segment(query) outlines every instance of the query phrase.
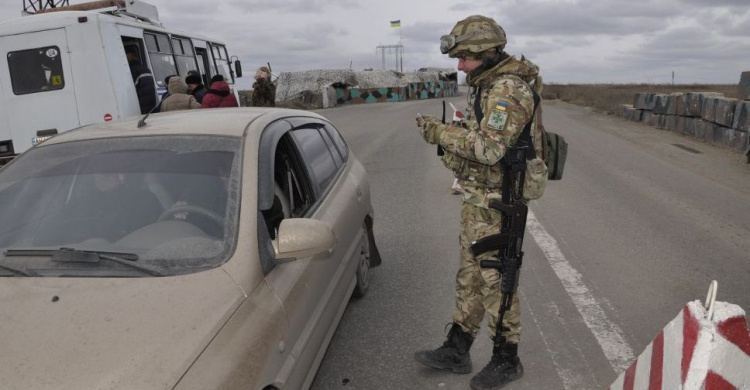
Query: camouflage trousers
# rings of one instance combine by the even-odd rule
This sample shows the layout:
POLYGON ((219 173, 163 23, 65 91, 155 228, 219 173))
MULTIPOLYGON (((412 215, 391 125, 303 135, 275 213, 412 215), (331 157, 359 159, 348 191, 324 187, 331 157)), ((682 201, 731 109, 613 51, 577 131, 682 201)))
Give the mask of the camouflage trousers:
MULTIPOLYGON (((489 209, 462 202, 461 211, 461 224, 460 243, 461 247, 460 266, 456 279, 456 309, 453 316, 453 321, 458 324, 466 331, 475 336, 478 332, 485 314, 489 313, 488 324, 490 335, 494 338, 501 304, 500 281, 500 275, 497 270, 481 268, 478 262, 488 259, 492 256, 492 252, 482 254, 476 257, 471 253, 469 246, 471 242, 490 234, 499 233, 500 227, 501 214, 493 209, 489 209)), ((521 330, 519 298, 517 292, 513 298, 511 307, 505 314, 503 322, 503 335, 509 343, 519 343, 521 330)))

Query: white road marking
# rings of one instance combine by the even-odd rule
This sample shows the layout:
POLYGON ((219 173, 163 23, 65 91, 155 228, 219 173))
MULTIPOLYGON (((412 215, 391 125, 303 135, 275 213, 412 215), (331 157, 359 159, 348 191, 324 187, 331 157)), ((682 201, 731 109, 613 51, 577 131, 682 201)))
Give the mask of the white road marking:
MULTIPOLYGON (((542 340, 554 365, 559 377, 563 383, 565 390, 576 390, 582 388, 582 380, 577 372, 563 368, 559 361, 558 354, 555 353, 549 342, 547 337, 544 332, 540 332, 542 340)), ((537 327, 537 329, 541 329, 539 322, 535 313, 535 308, 530 305, 526 304, 526 306, 523 310, 524 313, 528 313, 537 327)), ((555 306, 554 302, 550 302, 549 305, 555 306)))
POLYGON ((634 359, 634 352, 624 339, 623 332, 617 324, 611 322, 593 295, 584 283, 582 275, 569 263, 559 248, 556 241, 547 231, 536 218, 533 212, 529 209, 527 223, 527 228, 539 246, 577 308, 584 321, 599 343, 606 357, 615 371, 619 373, 628 368, 634 359))

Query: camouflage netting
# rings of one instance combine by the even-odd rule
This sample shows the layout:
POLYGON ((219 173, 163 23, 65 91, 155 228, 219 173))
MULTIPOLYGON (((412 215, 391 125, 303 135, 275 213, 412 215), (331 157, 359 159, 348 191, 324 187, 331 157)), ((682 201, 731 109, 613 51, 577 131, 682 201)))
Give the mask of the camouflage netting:
POLYGON ((416 72, 399 73, 401 72, 380 70, 372 71, 355 71, 347 69, 341 70, 313 70, 294 72, 282 72, 276 82, 277 84, 276 101, 282 101, 295 99, 306 92, 320 92, 322 88, 331 86, 338 87, 353 87, 365 89, 388 87, 402 87, 412 83, 446 80, 456 80, 456 70, 451 68, 423 68, 416 72))

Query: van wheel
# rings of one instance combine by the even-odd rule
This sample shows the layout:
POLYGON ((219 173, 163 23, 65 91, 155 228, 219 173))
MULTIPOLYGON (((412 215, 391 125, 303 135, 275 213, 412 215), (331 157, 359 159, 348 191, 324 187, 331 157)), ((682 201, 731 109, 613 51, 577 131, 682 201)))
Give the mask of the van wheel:
POLYGON ((360 298, 366 294, 370 285, 370 246, 367 234, 367 226, 363 224, 363 230, 360 245, 360 251, 356 273, 356 285, 353 293, 353 297, 360 298))

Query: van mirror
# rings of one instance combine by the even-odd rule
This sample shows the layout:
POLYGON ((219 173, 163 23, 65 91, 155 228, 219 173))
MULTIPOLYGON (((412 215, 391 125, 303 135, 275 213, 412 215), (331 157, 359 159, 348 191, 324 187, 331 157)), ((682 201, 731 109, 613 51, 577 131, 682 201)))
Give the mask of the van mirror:
POLYGON ((237 78, 242 77, 242 69, 241 64, 239 60, 235 60, 234 62, 235 72, 237 78))
POLYGON ((334 247, 335 239, 332 229, 324 222, 312 219, 302 218, 290 218, 282 220, 278 230, 277 238, 274 243, 275 260, 288 259, 297 259, 309 257, 329 251, 334 247))

